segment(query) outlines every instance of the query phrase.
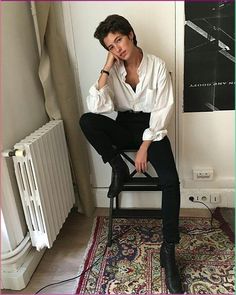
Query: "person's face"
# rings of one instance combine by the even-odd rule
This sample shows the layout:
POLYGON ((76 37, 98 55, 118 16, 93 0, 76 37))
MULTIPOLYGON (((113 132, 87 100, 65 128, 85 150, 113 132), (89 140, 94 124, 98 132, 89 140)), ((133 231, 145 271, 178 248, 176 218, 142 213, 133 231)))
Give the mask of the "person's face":
POLYGON ((106 46, 109 51, 120 59, 123 60, 127 60, 131 56, 134 45, 132 40, 133 38, 133 34, 134 33, 130 32, 129 36, 121 34, 122 33, 116 32, 118 33, 110 33, 104 38, 104 42, 106 46))

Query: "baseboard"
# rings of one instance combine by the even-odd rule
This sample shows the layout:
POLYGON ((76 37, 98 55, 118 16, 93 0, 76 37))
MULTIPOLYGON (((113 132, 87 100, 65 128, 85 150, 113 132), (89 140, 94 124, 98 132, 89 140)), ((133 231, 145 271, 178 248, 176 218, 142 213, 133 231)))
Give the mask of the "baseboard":
MULTIPOLYGON (((205 208, 204 204, 194 203, 189 200, 189 196, 200 196, 207 195, 207 201, 205 202, 210 208, 223 207, 234 208, 234 190, 230 189, 181 189, 181 208, 205 208), (214 203, 210 202, 210 196, 214 194, 218 194, 220 198, 220 202, 214 203)), ((125 208, 160 208, 161 206, 162 192, 138 192, 121 192, 121 206, 125 208)), ((109 200, 107 197, 107 188, 97 188, 93 190, 95 198, 96 203, 96 207, 109 208, 109 200)))
POLYGON ((25 288, 29 282, 31 277, 32 276, 42 257, 45 251, 44 249, 39 252, 34 248, 32 248, 26 257, 25 260, 24 264, 17 270, 12 272, 4 272, 4 270, 2 267, 1 274, 2 284, 1 288, 4 289, 17 290, 21 290, 25 288))
POLYGON ((192 196, 201 202, 205 203, 208 207, 213 209, 217 207, 235 208, 234 207, 234 197, 235 191, 232 189, 207 189, 203 188, 205 189, 181 189, 181 208, 204 208, 205 206, 201 203, 195 203, 190 201, 189 198, 192 196), (215 196, 217 196, 218 201, 214 201, 215 196))

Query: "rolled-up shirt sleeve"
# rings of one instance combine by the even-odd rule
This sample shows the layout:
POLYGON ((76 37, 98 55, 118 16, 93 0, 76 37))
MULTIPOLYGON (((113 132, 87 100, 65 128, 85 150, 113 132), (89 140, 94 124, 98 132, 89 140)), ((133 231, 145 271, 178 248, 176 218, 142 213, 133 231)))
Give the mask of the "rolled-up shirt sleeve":
POLYGON ((167 134, 167 127, 174 109, 174 101, 172 84, 170 75, 166 68, 164 62, 160 70, 160 75, 158 79, 157 88, 157 92, 154 107, 151 113, 150 117, 149 128, 145 129, 143 135, 143 140, 147 140, 158 141, 162 140, 167 134))
POLYGON ((89 91, 89 94, 87 98, 87 102, 88 110, 93 113, 109 113, 113 111, 114 111, 114 106, 113 99, 114 95, 113 92, 108 84, 107 84, 102 88, 99 91, 97 82, 93 85, 92 85, 89 91))

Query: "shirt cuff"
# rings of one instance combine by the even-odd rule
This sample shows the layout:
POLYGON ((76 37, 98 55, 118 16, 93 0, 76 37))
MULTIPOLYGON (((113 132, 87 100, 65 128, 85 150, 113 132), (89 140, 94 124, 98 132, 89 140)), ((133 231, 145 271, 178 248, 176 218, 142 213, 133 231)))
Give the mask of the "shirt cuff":
POLYGON ((159 141, 163 139, 167 134, 168 133, 166 129, 156 132, 152 130, 149 127, 147 130, 146 128, 143 134, 143 141, 146 140, 159 141))
POLYGON ((97 83, 92 86, 91 87, 89 91, 90 95, 95 96, 100 95, 106 93, 106 88, 107 90, 108 86, 107 84, 99 90, 98 89, 98 83, 97 83))

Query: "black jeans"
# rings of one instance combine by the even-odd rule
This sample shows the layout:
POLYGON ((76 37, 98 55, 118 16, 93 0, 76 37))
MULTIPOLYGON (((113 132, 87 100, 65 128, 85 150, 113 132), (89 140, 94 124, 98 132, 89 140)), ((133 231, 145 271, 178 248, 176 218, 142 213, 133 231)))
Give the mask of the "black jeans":
MULTIPOLYGON (((119 112, 116 121, 106 116, 98 114, 90 113, 83 114, 80 120, 80 125, 83 132, 88 140, 102 158, 105 163, 108 162, 116 156, 121 149, 138 149, 142 142, 143 131, 149 126, 150 113, 141 113, 119 112)), ((153 141, 149 147, 148 152, 148 159, 154 168, 159 178, 160 185, 162 186, 162 203, 163 225, 163 236, 165 241, 169 242, 178 243, 179 241, 179 221, 180 195, 179 180, 172 151, 168 137, 166 136, 160 141, 153 141)))

